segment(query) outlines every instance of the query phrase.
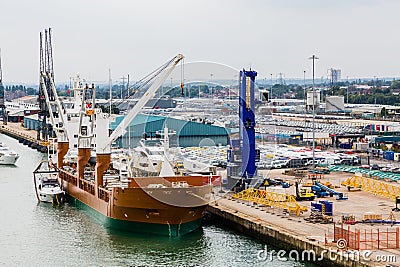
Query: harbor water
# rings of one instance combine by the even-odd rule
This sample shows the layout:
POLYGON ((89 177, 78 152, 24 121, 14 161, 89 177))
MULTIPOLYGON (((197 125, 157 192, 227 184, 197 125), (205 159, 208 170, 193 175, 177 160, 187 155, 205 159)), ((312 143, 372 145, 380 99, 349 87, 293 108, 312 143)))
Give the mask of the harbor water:
POLYGON ((44 155, 21 144, 15 140, 0 133, 0 142, 4 142, 13 150, 21 155, 16 166, 0 166, 0 266, 176 266, 314 266, 307 263, 296 262, 288 259, 283 260, 265 261, 259 257, 259 251, 264 249, 265 245, 259 241, 224 228, 219 226, 205 225, 194 233, 178 238, 169 238, 156 236, 138 235, 106 229, 87 213, 67 204, 59 207, 43 203, 38 204, 34 190, 32 172, 44 155))

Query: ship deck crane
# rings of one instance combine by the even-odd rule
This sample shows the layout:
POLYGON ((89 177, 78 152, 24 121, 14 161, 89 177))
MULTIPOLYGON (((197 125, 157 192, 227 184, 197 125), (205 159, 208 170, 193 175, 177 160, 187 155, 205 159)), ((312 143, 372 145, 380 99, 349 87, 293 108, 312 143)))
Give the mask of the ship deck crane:
POLYGON ((54 130, 55 136, 57 137, 58 167, 62 167, 62 159, 67 152, 69 147, 69 140, 66 128, 66 120, 64 107, 57 93, 54 78, 51 37, 51 29, 45 30, 45 35, 44 40, 45 44, 43 48, 43 36, 40 32, 40 76, 39 99, 40 112, 39 113, 39 120, 38 139, 42 139, 42 146, 50 146, 49 138, 50 130, 54 130), (49 116, 52 128, 48 130, 47 123, 47 118, 49 116), (53 106, 58 111, 57 113, 53 110, 53 106), (42 138, 40 138, 40 134, 42 131, 42 138))
POLYGON ((53 57, 52 53, 51 30, 50 28, 45 30, 44 39, 44 47, 43 44, 43 36, 40 32, 40 70, 39 103, 40 108, 39 117, 38 139, 42 139, 43 145, 47 146, 49 145, 48 138, 51 133, 51 130, 55 130, 55 134, 59 142, 68 142, 68 138, 65 127, 65 119, 63 106, 58 96, 54 80, 53 57), (52 128, 48 130, 47 123, 47 118, 49 116, 52 128), (40 138, 40 130, 42 133, 42 138, 40 138), (55 118, 58 118, 57 122, 55 118))
MULTIPOLYGON (((172 72, 176 66, 184 57, 180 54, 176 56, 161 67, 155 72, 152 83, 148 89, 129 112, 113 132, 109 135, 109 114, 105 114, 98 110, 96 112, 96 126, 95 130, 96 138, 96 167, 95 184, 97 188, 103 185, 103 175, 109 166, 111 159, 111 145, 118 137, 122 136, 126 133, 126 129, 132 121, 139 113, 148 101, 149 100, 154 97, 157 90, 165 81, 172 72)), ((96 194, 98 193, 96 189, 96 194)))
POLYGON ((148 101, 149 100, 154 97, 157 90, 164 82, 167 78, 172 72, 176 66, 184 57, 180 53, 171 60, 163 66, 163 70, 159 73, 156 79, 145 93, 134 106, 108 138, 107 138, 97 145, 97 153, 102 154, 111 152, 111 145, 118 137, 122 136, 126 133, 126 129, 132 121, 139 113, 148 101))

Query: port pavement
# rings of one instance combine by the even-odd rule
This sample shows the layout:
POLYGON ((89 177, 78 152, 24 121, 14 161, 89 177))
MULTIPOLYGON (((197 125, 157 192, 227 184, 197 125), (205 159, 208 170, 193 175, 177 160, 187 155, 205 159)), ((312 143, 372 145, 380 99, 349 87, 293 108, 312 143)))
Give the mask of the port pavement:
POLYGON ((5 125, 0 125, 0 133, 2 133, 19 140, 23 139, 22 140, 37 144, 37 145, 41 145, 41 141, 37 139, 37 132, 33 130, 29 130, 25 128, 20 124, 22 123, 13 123, 9 122, 5 125))
MULTIPOLYGON (((283 214, 283 211, 275 208, 258 206, 253 203, 231 199, 228 193, 215 202, 210 204, 208 210, 217 219, 216 221, 245 234, 252 236, 276 247, 290 251, 294 249, 299 251, 310 250, 315 251, 317 255, 321 255, 322 251, 332 248, 334 252, 337 247, 329 242, 333 239, 333 224, 327 224, 311 223, 304 220, 310 215, 310 211, 299 216, 283 214)), ((325 200, 329 200, 333 202, 334 215, 333 218, 335 222, 339 222, 342 215, 355 215, 357 220, 361 220, 363 215, 367 213, 382 214, 382 218, 385 219, 389 216, 394 206, 394 201, 362 191, 348 192, 345 187, 334 189, 338 191, 348 193, 349 200, 342 201, 338 201, 333 197, 322 198, 325 200)), ((373 251, 371 257, 367 260, 341 260, 340 254, 332 258, 327 255, 322 262, 315 262, 322 266, 400 266, 400 249, 386 249, 373 251), (395 262, 379 262, 375 261, 377 255, 381 257, 384 256, 391 256, 395 258, 395 262)), ((324 176, 323 180, 331 182, 334 185, 338 185, 353 174, 347 173, 332 173, 324 176)), ((353 229, 356 228, 362 231, 379 228, 389 228, 398 226, 382 225, 358 224, 355 226, 349 226, 353 229)), ((268 173, 268 176, 275 178, 279 177, 291 182, 295 181, 293 177, 283 175, 284 170, 274 170, 268 173)), ((303 201, 298 204, 306 206, 310 209, 310 201, 303 201)), ((286 194, 294 194, 294 186, 286 190, 286 194)), ((400 214, 395 214, 396 218, 400 220, 400 214)))

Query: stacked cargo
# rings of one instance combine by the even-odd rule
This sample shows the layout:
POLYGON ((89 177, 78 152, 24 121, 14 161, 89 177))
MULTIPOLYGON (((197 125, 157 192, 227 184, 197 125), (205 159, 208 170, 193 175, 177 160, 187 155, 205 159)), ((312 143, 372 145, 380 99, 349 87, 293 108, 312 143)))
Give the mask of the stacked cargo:
MULTIPOLYGON (((383 157, 384 159, 394 161, 395 159, 395 154, 399 154, 393 151, 384 151, 383 153, 383 157)), ((396 158, 399 159, 399 156, 396 155, 396 158)))
POLYGON ((340 149, 351 149, 352 147, 352 143, 340 143, 339 146, 340 149))

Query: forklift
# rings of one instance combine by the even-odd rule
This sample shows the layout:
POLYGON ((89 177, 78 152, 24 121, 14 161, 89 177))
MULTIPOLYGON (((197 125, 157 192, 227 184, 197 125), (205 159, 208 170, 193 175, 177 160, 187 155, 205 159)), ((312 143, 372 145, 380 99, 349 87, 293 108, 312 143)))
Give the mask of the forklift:
POLYGON ((305 188, 303 188, 299 189, 299 184, 296 180, 295 184, 296 190, 296 200, 299 201, 307 200, 311 200, 311 201, 315 199, 315 194, 309 190, 308 190, 305 188))
POLYGON ((400 211, 400 207, 399 209, 398 204, 400 204, 400 196, 396 196, 395 203, 396 207, 395 205, 395 208, 392 209, 392 211, 399 212, 400 211))

